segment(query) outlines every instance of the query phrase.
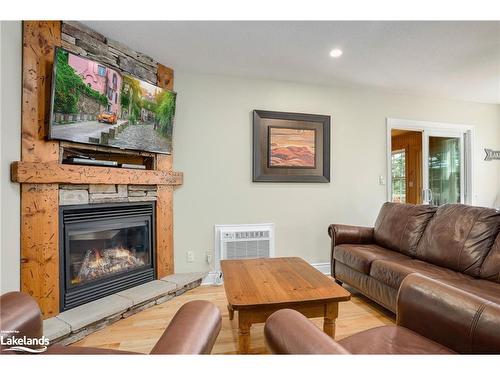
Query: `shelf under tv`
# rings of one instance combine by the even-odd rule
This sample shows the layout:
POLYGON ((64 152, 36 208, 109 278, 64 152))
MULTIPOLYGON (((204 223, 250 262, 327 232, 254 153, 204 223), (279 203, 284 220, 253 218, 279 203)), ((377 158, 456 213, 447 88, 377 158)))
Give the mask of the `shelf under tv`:
POLYGON ((97 145, 80 144, 64 141, 60 141, 60 158, 59 162, 63 164, 88 165, 99 167, 124 168, 132 169, 155 170, 156 153, 140 151, 126 150, 97 145))

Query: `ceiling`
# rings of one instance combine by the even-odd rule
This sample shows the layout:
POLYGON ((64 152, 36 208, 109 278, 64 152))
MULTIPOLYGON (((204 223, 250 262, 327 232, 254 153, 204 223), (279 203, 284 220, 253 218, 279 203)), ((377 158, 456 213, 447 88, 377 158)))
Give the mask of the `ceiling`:
POLYGON ((488 103, 500 103, 500 22, 495 21, 487 22, 465 21, 451 22, 409 21, 168 21, 84 21, 87 25, 109 37, 121 41, 134 49, 145 53, 180 72, 215 74, 280 80, 347 87, 369 87, 405 93, 488 103), (329 55, 331 48, 341 48, 344 53, 339 59, 333 59, 329 55))

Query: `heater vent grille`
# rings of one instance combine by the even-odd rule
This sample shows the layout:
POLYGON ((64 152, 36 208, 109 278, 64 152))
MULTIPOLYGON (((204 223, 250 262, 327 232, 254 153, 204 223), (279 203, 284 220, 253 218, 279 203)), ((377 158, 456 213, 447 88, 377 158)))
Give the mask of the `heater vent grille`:
POLYGON ((216 270, 220 270, 220 260, 230 259, 268 258, 274 256, 274 224, 254 224, 250 225, 215 225, 216 270))

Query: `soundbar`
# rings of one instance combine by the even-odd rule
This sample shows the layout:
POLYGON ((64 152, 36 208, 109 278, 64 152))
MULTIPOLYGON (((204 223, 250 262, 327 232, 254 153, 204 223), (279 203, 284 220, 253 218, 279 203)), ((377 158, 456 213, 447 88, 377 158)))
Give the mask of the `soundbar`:
POLYGON ((68 164, 90 165, 97 166, 118 167, 118 162, 115 161, 99 160, 89 158, 77 157, 69 157, 62 162, 68 164))

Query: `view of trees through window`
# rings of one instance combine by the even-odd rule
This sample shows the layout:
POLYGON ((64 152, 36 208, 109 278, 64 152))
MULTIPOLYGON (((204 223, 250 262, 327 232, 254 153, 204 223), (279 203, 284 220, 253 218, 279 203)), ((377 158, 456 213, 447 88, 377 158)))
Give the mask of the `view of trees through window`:
POLYGON ((391 164, 392 184, 392 202, 406 203, 406 150, 397 150, 392 152, 391 164))
POLYGON ((430 137, 429 142, 429 187, 432 192, 432 204, 439 205, 450 203, 460 203, 461 195, 460 191, 461 173, 460 140, 455 137, 430 137))

